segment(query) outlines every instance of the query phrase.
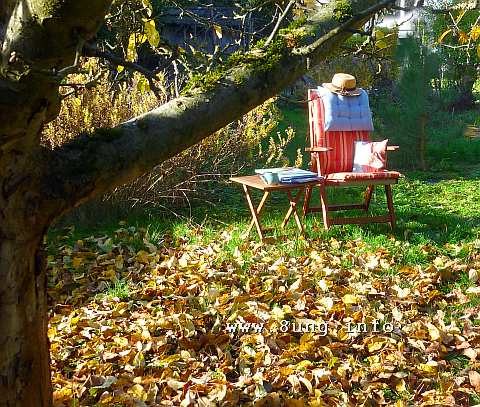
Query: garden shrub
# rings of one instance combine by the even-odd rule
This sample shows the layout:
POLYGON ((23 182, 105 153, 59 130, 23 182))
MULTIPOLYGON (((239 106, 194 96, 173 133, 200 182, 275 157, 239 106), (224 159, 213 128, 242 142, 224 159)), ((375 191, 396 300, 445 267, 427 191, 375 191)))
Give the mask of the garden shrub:
MULTIPOLYGON (((196 145, 161 164, 135 181, 108 194, 102 199, 127 207, 139 204, 162 206, 173 203, 177 205, 185 204, 191 200, 211 198, 214 185, 212 181, 227 178, 234 174, 250 172, 256 167, 266 164, 271 165, 288 164, 284 151, 295 133, 290 129, 272 136, 282 115, 272 98, 247 114, 239 120, 225 127, 196 145)), ((135 74, 132 82, 115 87, 107 81, 102 81, 94 87, 66 97, 62 104, 60 113, 56 119, 45 127, 43 135, 43 143, 53 149, 82 133, 91 132, 96 128, 111 127, 152 109, 166 101, 157 99, 141 76, 135 74)), ((85 75, 76 74, 68 82, 85 82, 85 75)))
POLYGON ((397 59, 401 67, 400 76, 393 92, 386 92, 382 95, 372 99, 372 108, 376 114, 376 133, 381 138, 388 138, 391 144, 397 144, 402 147, 398 152, 390 155, 395 165, 405 168, 426 170, 427 164, 426 156, 428 139, 427 134, 427 127, 432 113, 435 109, 435 104, 439 101, 434 98, 432 81, 438 74, 439 63, 436 57, 416 38, 410 37, 403 40, 398 49, 397 59))

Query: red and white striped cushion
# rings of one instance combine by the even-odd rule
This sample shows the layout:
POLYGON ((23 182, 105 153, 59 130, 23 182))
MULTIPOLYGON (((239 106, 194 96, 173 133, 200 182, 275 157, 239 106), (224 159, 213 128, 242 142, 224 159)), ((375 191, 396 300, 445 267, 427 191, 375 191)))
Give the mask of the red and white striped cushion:
POLYGON ((397 180, 401 174, 396 171, 389 171, 383 170, 385 171, 358 173, 360 172, 345 172, 335 173, 327 175, 326 180, 326 185, 339 184, 346 182, 356 182, 373 181, 380 180, 393 179, 397 180))

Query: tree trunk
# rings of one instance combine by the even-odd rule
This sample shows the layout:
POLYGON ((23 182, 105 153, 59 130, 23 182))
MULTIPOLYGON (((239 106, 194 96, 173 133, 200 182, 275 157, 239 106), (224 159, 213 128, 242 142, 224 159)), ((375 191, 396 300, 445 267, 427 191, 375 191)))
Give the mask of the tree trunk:
MULTIPOLYGON (((52 406, 51 389, 49 348, 47 335, 46 266, 39 248, 42 242, 43 228, 33 233, 17 235, 15 230, 5 230, 1 225, 0 230, 0 319, 2 326, 0 333, 0 407, 20 406, 25 407, 41 407, 52 406)), ((33 229, 36 225, 25 225, 25 220, 21 214, 18 218, 18 230, 22 231, 29 227, 33 229)))

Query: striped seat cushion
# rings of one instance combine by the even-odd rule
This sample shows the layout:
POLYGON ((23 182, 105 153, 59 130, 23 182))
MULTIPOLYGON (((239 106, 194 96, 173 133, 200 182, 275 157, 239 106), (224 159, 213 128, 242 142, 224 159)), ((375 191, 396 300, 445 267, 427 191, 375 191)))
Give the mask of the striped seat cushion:
POLYGON ((400 177, 400 173, 396 171, 389 171, 383 170, 385 171, 358 173, 360 172, 345 172, 335 173, 327 175, 326 180, 326 185, 339 184, 346 182, 361 182, 366 181, 387 180, 396 180, 400 177))
POLYGON ((310 146, 315 147, 329 147, 333 149, 325 153, 315 153, 315 158, 311 164, 311 170, 319 172, 323 175, 340 172, 351 172, 353 168, 354 146, 354 141, 370 141, 369 132, 365 130, 357 131, 324 131, 324 108, 322 100, 319 94, 316 90, 309 90, 308 92, 310 146))

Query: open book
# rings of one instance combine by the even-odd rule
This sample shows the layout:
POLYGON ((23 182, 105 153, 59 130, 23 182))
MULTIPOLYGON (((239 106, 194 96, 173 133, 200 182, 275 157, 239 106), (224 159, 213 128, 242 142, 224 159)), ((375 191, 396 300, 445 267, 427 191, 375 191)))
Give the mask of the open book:
POLYGON ((255 170, 256 173, 261 175, 267 172, 272 172, 278 174, 279 182, 284 183, 300 183, 318 180, 324 179, 316 173, 311 171, 295 168, 290 167, 288 168, 259 169, 255 170))

